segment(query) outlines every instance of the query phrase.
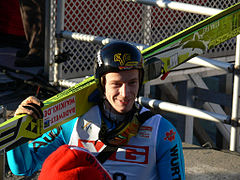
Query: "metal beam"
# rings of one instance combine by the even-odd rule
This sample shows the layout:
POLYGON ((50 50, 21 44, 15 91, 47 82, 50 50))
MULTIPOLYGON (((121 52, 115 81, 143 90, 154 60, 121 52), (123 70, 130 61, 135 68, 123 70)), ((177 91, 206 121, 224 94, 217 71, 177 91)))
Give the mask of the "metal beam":
POLYGON ((138 100, 138 102, 144 106, 155 108, 166 111, 179 114, 190 116, 207 120, 219 123, 224 123, 229 124, 230 122, 230 117, 225 115, 219 114, 213 112, 209 112, 207 111, 189 107, 171 103, 160 101, 161 100, 152 99, 144 97, 139 97, 138 100))
POLYGON ((199 57, 195 57, 189 60, 188 63, 189 63, 202 66, 207 67, 208 67, 218 70, 222 70, 230 73, 233 72, 234 68, 234 65, 230 63, 224 62, 222 62, 218 60, 210 59, 205 57, 197 56, 199 57))
MULTIPOLYGON (((91 35, 85 34, 74 32, 67 31, 63 31, 58 34, 63 38, 75 40, 86 42, 90 42, 94 44, 98 44, 105 45, 111 42, 119 41, 123 41, 121 40, 109 38, 98 36, 91 35)), ((128 42, 134 45, 140 50, 142 50, 148 47, 147 45, 139 44, 132 42, 128 42)), ((125 40, 124 42, 126 42, 125 40)))
POLYGON ((142 4, 154 6, 162 8, 167 8, 175 10, 181 11, 198 14, 210 16, 214 15, 222 11, 221 9, 211 8, 197 5, 184 3, 171 1, 169 0, 126 0, 124 1, 129 1, 138 3, 142 3, 142 4))

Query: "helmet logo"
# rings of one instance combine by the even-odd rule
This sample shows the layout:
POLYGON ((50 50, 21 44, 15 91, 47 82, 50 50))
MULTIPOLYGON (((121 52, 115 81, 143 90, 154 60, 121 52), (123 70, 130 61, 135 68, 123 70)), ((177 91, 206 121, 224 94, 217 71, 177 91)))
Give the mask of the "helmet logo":
POLYGON ((122 55, 122 53, 118 53, 114 55, 114 60, 115 62, 119 62, 120 66, 119 68, 121 69, 128 68, 132 68, 130 67, 135 66, 140 62, 136 61, 131 61, 131 57, 130 54, 126 53, 122 55))
POLYGON ((114 55, 114 60, 115 62, 119 61, 121 67, 122 66, 126 63, 127 60, 128 62, 130 59, 130 54, 128 54, 126 53, 122 55, 122 54, 120 53, 118 53, 114 55), (122 56, 121 58, 121 54, 122 56))

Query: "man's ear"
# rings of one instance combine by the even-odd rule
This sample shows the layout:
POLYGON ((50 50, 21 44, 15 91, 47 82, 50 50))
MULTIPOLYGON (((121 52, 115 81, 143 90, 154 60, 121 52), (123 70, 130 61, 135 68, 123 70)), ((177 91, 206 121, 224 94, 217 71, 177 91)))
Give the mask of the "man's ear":
POLYGON ((104 74, 101 78, 101 85, 104 92, 105 94, 105 90, 106 80, 106 76, 104 74))

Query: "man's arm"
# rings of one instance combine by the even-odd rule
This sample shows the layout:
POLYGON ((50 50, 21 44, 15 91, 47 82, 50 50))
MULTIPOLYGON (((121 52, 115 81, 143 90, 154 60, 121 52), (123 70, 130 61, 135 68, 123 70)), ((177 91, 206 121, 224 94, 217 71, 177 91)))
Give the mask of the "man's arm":
POLYGON ((33 173, 41 168, 44 161, 48 156, 60 146, 64 144, 65 144, 60 127, 46 133, 41 137, 35 140, 30 143, 26 143, 18 147, 7 152, 7 158, 9 166, 14 175, 18 175, 29 176, 33 174, 33 173))
POLYGON ((185 178, 185 169, 183 152, 182 147, 182 142, 178 133, 174 127, 170 122, 163 118, 162 117, 160 124, 160 126, 158 130, 157 147, 157 166, 160 178, 160 179, 169 180, 184 180, 185 178))
MULTIPOLYGON (((7 157, 9 166, 12 172, 17 175, 24 175, 29 176, 34 172, 41 168, 42 164, 49 154, 56 150, 60 145, 64 144, 64 139, 61 135, 61 128, 57 128, 53 130, 46 133, 41 137, 35 140, 30 143, 26 143, 21 145, 14 149, 7 152, 7 157)), ((35 119, 43 118, 43 114, 41 108, 44 104, 38 99, 36 97, 30 96, 21 103, 16 110, 15 115, 23 114, 27 114, 31 116, 35 119)))

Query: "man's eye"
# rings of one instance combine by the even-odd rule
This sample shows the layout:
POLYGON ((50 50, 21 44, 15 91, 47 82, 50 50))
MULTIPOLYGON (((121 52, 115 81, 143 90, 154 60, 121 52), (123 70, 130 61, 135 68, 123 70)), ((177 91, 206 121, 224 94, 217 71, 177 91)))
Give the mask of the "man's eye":
POLYGON ((128 83, 131 85, 136 85, 137 83, 137 81, 132 81, 128 83))
POLYGON ((115 87, 120 87, 122 85, 119 83, 112 83, 112 86, 115 87))

